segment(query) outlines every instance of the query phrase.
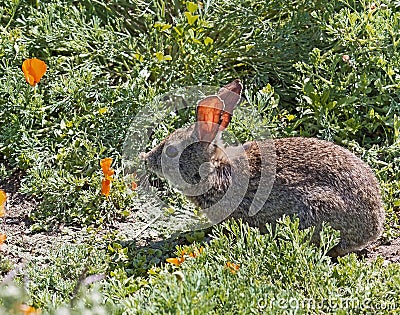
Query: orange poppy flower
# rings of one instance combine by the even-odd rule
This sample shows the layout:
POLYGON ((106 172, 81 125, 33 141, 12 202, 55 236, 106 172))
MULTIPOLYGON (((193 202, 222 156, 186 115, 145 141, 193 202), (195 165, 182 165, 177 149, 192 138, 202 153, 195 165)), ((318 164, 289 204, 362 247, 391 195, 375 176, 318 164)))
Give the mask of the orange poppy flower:
POLYGON ((101 193, 105 196, 108 197, 110 192, 111 186, 111 180, 104 178, 106 179, 102 179, 101 193))
POLYGON ((114 170, 110 167, 113 160, 112 158, 105 158, 100 161, 100 166, 103 172, 105 178, 102 181, 101 193, 107 197, 108 197, 110 192, 111 186, 111 182, 114 180, 112 176, 114 175, 114 170))
POLYGON ((38 83, 45 73, 47 69, 47 65, 43 61, 36 58, 31 58, 33 59, 28 59, 23 62, 22 66, 22 70, 24 74, 26 80, 31 86, 35 86, 38 83))
POLYGON ((228 261, 225 266, 232 274, 234 274, 240 269, 240 265, 239 264, 235 264, 228 261))
POLYGON ((112 176, 114 175, 114 169, 113 171, 110 167, 113 160, 112 158, 105 158, 100 161, 100 165, 103 172, 105 178, 109 180, 113 180, 112 176))
POLYGON ((0 234, 0 245, 4 243, 6 240, 6 235, 4 234, 0 234))
POLYGON ((27 304, 21 304, 19 308, 22 314, 25 315, 37 315, 41 314, 41 310, 39 309, 35 309, 34 307, 26 305, 27 304))
POLYGON ((183 256, 187 253, 185 252, 187 251, 183 250, 182 249, 180 257, 172 258, 167 258, 166 260, 167 262, 175 265, 179 265, 183 263, 185 261, 185 257, 183 256))
POLYGON ((167 258, 166 260, 167 262, 175 265, 179 265, 183 263, 185 260, 185 258, 183 257, 179 257, 175 258, 167 258))
POLYGON ((131 189, 134 190, 136 190, 138 186, 136 182, 134 180, 131 185, 131 189))
POLYGON ((203 247, 201 247, 198 249, 196 248, 193 252, 189 253, 189 256, 193 258, 195 258, 199 256, 203 251, 203 247))
POLYGON ((3 217, 5 214, 5 205, 7 198, 7 197, 6 193, 2 190, 0 190, 0 217, 3 217))

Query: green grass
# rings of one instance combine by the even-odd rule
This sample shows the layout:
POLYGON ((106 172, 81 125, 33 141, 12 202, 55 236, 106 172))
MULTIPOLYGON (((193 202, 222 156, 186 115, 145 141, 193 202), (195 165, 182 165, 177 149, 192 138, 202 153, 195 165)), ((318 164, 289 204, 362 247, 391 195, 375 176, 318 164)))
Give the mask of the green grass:
MULTIPOLYGON (((97 249, 87 245, 67 245, 54 252, 48 259, 46 266, 39 266, 33 262, 28 265, 25 277, 18 278, 27 288, 29 295, 11 286, 5 287, 0 295, 5 306, 10 307, 23 297, 31 304, 45 309, 51 314, 56 314, 55 309, 73 306, 72 314, 82 314, 84 310, 90 314, 101 314, 99 309, 116 314, 238 314, 258 313, 264 311, 275 313, 286 311, 300 313, 332 313, 340 314, 372 312, 378 314, 394 313, 399 304, 400 265, 396 264, 383 265, 383 259, 378 259, 371 263, 365 263, 353 254, 340 259, 336 264, 325 254, 338 240, 338 233, 327 227, 323 228, 321 245, 317 247, 311 244, 312 229, 298 231, 298 221, 292 222, 286 217, 277 226, 275 230, 270 229, 267 234, 261 235, 258 230, 238 223, 231 222, 215 228, 212 233, 210 242, 202 244, 204 250, 195 258, 188 257, 179 267, 158 261, 142 275, 128 276, 130 268, 112 264, 107 268, 111 256, 104 245, 97 244, 97 249), (91 275, 107 274, 105 280, 99 277, 95 285, 85 284, 83 279, 91 275), (232 272, 226 267, 227 261, 239 266, 238 272, 232 272)), ((136 258, 128 263, 133 268, 140 267, 140 257, 150 256, 169 257, 158 248, 158 254, 149 248, 136 250, 135 255, 128 255, 122 246, 119 251, 119 258, 136 258)), ((181 256, 183 248, 188 253, 201 246, 195 243, 187 247, 180 247, 174 256, 181 256)), ((115 248, 110 253, 115 254, 115 248)))
MULTIPOLYGON (((143 199, 128 190, 123 177, 123 144, 132 120, 139 111, 151 105, 156 96, 183 86, 202 85, 222 86, 235 78, 241 78, 245 85, 248 104, 238 110, 229 129, 242 141, 257 137, 256 129, 267 126, 272 136, 313 136, 334 141, 352 150, 374 169, 381 184, 387 217, 384 239, 389 240, 400 234, 400 63, 398 34, 400 30, 400 4, 396 1, 381 1, 373 11, 368 1, 291 1, 277 0, 262 2, 253 0, 188 2, 181 0, 125 1, 121 0, 47 1, 12 0, 0 3, 0 178, 7 181, 13 170, 23 170, 21 192, 36 198, 40 205, 28 215, 37 230, 51 230, 61 224, 83 227, 102 227, 124 219, 132 211, 143 209, 143 199), (21 69, 22 62, 29 57, 41 58, 48 66, 48 71, 35 89, 25 82, 21 69), (116 174, 109 200, 100 194, 102 173, 98 162, 105 157, 113 157, 116 174)), ((370 265, 350 255, 334 265, 322 254, 326 249, 317 249, 307 243, 308 232, 295 232, 297 226, 284 222, 280 231, 262 236, 241 226, 231 225, 232 232, 225 236, 218 227, 213 231, 215 238, 200 257, 188 260, 178 268, 164 265, 165 258, 173 254, 174 238, 165 249, 138 246, 135 242, 127 242, 112 233, 99 243, 88 241, 78 245, 66 244, 43 264, 33 260, 25 272, 29 277, 28 286, 23 276, 16 278, 26 289, 1 288, 0 304, 11 309, 16 301, 32 304, 50 313, 63 305, 71 306, 78 315, 88 308, 96 315, 102 307, 117 314, 127 307, 139 313, 234 313, 235 307, 246 313, 261 312, 260 299, 273 312, 279 313, 284 306, 279 301, 315 301, 318 307, 315 312, 332 312, 329 301, 354 301, 353 313, 378 312, 360 303, 367 300, 373 305, 386 301, 398 304, 398 265, 382 266, 380 259, 370 265), (80 277, 104 273, 107 277, 94 285, 80 285, 80 277), (223 268, 227 260, 240 264, 239 273, 232 274, 223 268), (184 273, 185 281, 176 281, 175 268, 184 273)), ((193 110, 159 120, 152 141, 157 142, 172 130, 193 120, 193 110)), ((159 196, 172 208, 188 207, 186 200, 161 182, 159 196)), ((0 258, 0 270, 3 275, 12 268, 8 260, 0 258)), ((311 313, 307 305, 299 305, 297 313, 311 313)))

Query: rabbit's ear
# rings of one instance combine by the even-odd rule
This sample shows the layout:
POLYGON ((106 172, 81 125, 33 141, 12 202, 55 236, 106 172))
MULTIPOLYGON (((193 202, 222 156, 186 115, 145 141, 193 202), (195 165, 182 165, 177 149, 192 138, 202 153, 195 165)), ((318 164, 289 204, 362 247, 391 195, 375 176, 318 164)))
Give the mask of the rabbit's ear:
POLYGON ((243 87, 241 80, 237 79, 223 87, 219 90, 218 95, 224 103, 224 110, 221 116, 221 120, 219 129, 222 131, 227 127, 231 120, 234 108, 239 104, 241 98, 241 94, 243 87))
POLYGON ((213 95, 205 98, 200 101, 197 106, 197 122, 196 129, 197 135, 200 141, 209 142, 213 141, 218 131, 221 120, 221 114, 224 108, 224 103, 219 96, 213 95))

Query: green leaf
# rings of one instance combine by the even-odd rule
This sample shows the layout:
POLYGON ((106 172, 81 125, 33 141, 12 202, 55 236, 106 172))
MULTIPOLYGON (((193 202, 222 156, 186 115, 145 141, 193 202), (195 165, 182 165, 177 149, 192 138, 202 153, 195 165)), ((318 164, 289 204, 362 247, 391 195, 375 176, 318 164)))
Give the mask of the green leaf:
POLYGON ((322 94, 321 97, 321 102, 322 104, 326 104, 329 98, 330 94, 330 93, 329 89, 325 89, 322 94))
POLYGON ((295 116, 292 114, 291 114, 287 115, 288 122, 289 121, 293 121, 291 120, 295 119, 295 116))
POLYGON ((138 53, 134 53, 136 54, 133 54, 133 57, 139 61, 142 62, 144 60, 143 56, 138 53))
POLYGON ((154 54, 157 59, 159 62, 169 60, 167 61, 172 60, 172 56, 170 55, 164 55, 163 52, 157 52, 154 54))
POLYGON ((99 109, 99 114, 103 115, 104 114, 108 111, 108 107, 103 107, 99 109))
POLYGON ((368 116, 371 118, 375 117, 375 112, 373 108, 372 107, 368 113, 368 116))
POLYGON ((164 31, 169 29, 173 26, 172 25, 165 23, 160 22, 156 22, 154 25, 154 27, 161 31, 164 31))
POLYGON ((214 41, 212 38, 208 37, 207 36, 204 40, 204 44, 207 46, 208 45, 212 45, 214 41))
POLYGON ((164 24, 161 29, 163 31, 170 29, 172 26, 173 25, 168 24, 164 24))
POLYGON ((188 21, 189 26, 190 25, 193 25, 199 17, 199 15, 193 15, 189 12, 184 12, 185 15, 188 21))
POLYGON ((261 91, 262 93, 267 94, 273 94, 274 92, 274 88, 268 83, 261 91))
POLYGON ((349 105, 353 103, 358 100, 358 97, 354 96, 349 96, 347 97, 348 96, 344 97, 338 100, 337 104, 340 105, 349 105))
POLYGON ((186 4, 187 8, 190 13, 194 13, 196 10, 197 12, 198 6, 196 3, 192 2, 187 2, 186 4))
POLYGON ((155 53, 155 57, 156 57, 158 61, 162 61, 164 58, 164 54, 161 52, 157 52, 155 53))
POLYGON ((315 90, 314 87, 311 82, 308 81, 304 86, 304 88, 303 88, 305 93, 309 96, 310 96, 310 94, 314 93, 315 90))
POLYGON ((181 26, 177 26, 173 28, 178 35, 181 36, 183 35, 183 28, 181 26))
POLYGON ((195 34, 193 29, 189 29, 188 32, 188 33, 191 38, 194 38, 195 36, 195 34))

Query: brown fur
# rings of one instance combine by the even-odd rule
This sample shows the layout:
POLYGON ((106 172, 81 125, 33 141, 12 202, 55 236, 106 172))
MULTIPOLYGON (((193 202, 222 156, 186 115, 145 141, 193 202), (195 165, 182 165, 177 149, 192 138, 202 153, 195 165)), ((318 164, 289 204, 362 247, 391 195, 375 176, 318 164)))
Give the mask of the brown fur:
MULTIPOLYGON (((206 213, 210 218, 229 217, 238 218, 264 231, 266 223, 273 223, 284 215, 299 217, 301 228, 316 226, 314 241, 318 243, 318 237, 323 221, 327 222, 341 233, 340 243, 328 254, 334 257, 361 249, 378 238, 382 231, 385 217, 381 199, 380 188, 373 172, 369 166, 349 151, 330 142, 313 138, 297 137, 246 143, 241 147, 233 147, 223 148, 216 145, 197 142, 192 127, 177 130, 145 156, 150 168, 161 176, 164 175, 161 168, 161 157, 165 146, 173 145, 182 151, 179 161, 179 169, 183 179, 193 184, 203 181, 208 187, 208 191, 196 196, 189 196, 190 200, 204 209, 214 205, 213 212, 206 213), (234 181, 232 165, 239 165, 238 169, 250 180, 245 187, 245 193, 238 206, 233 199, 224 198, 230 186, 234 181), (270 193, 261 210, 254 215, 249 214, 249 208, 259 187, 261 169, 268 175, 271 186, 270 193), (199 169, 202 164, 206 165, 207 172, 201 176, 199 169), (260 152, 268 152, 267 159, 261 163, 262 159, 260 152), (193 141, 189 148, 185 145, 193 141)), ((240 185, 239 181, 233 185, 240 185)))

